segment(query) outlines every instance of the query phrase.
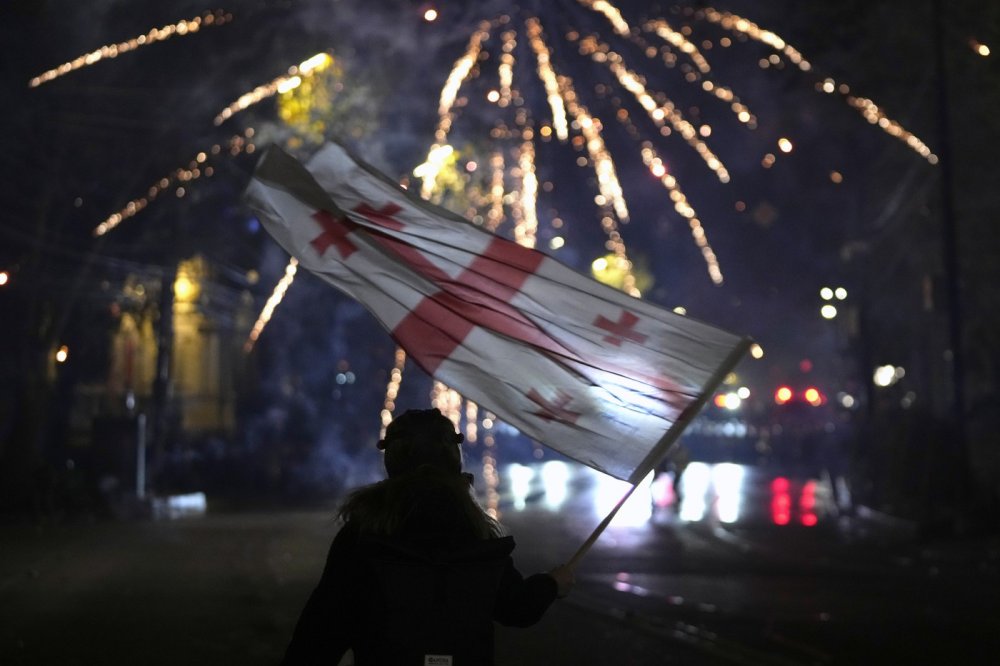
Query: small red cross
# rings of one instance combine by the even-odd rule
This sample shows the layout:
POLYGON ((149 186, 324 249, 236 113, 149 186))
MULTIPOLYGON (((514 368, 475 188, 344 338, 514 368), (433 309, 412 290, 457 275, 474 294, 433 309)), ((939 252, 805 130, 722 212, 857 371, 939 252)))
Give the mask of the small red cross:
POLYGON ((535 389, 531 389, 525 396, 541 407, 541 411, 532 413, 535 415, 547 421, 557 421, 574 424, 581 414, 565 408, 572 401, 572 396, 562 391, 557 391, 556 399, 550 402, 545 400, 535 389))
POLYGON ((627 339, 637 343, 642 343, 649 337, 632 329, 639 319, 635 314, 624 310, 616 323, 602 316, 598 316, 592 323, 599 328, 608 331, 610 335, 603 337, 604 341, 617 347, 622 345, 623 340, 627 339))
POLYGON ((346 217, 336 218, 327 210, 319 210, 312 216, 323 230, 321 234, 309 242, 321 257, 331 245, 336 246, 342 259, 346 259, 357 250, 356 246, 347 239, 347 235, 360 226, 346 217))
MULTIPOLYGON (((347 239, 347 235, 361 226, 346 216, 336 218, 329 211, 319 210, 312 216, 323 229, 322 233, 309 242, 321 257, 331 245, 335 245, 344 261, 357 250, 357 246, 352 243, 347 239)), ((404 225, 391 217, 402 209, 398 205, 391 203, 387 204, 376 210, 367 203, 363 202, 355 207, 354 211, 364 216, 377 225, 397 230, 404 225)))

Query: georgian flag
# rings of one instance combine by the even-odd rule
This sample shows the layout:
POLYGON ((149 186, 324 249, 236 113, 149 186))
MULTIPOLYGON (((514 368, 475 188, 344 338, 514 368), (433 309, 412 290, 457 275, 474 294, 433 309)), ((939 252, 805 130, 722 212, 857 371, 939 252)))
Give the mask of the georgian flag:
POLYGON ((490 410, 524 434, 568 456, 619 479, 637 482, 649 472, 748 348, 749 340, 657 307, 592 280, 540 252, 486 232, 461 217, 424 201, 358 160, 337 144, 328 143, 304 166, 274 145, 261 158, 247 192, 248 201, 272 236, 306 268, 364 305, 420 367, 437 379, 490 410))

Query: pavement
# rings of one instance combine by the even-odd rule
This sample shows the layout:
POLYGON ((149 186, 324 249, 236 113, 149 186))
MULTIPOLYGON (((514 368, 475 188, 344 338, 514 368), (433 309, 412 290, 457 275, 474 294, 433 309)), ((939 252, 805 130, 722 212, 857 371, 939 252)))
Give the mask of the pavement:
MULTIPOLYGON (((717 521, 685 522, 668 509, 630 525, 612 525, 579 564, 577 587, 568 599, 557 601, 540 623, 530 629, 497 629, 498 665, 681 664, 994 663, 1000 648, 1000 544, 995 537, 917 541, 904 530, 887 529, 877 515, 823 516, 817 529, 774 527, 753 514, 727 525, 717 521)), ((2 666, 156 664, 277 664, 306 598, 320 574, 335 527, 332 506, 308 510, 221 510, 210 500, 204 514, 188 499, 190 515, 164 513, 162 519, 80 521, 54 524, 11 523, 0 526, 0 662, 2 666)), ((566 561, 601 516, 601 488, 576 480, 564 505, 551 507, 540 490, 533 490, 519 510, 504 488, 503 519, 519 543, 514 559, 526 575, 566 561)))

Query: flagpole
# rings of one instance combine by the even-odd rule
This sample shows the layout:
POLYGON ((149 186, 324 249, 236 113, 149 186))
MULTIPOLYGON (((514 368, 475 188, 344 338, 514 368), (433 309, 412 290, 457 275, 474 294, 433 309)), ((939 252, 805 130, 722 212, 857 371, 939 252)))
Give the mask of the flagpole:
POLYGON ((572 569, 583 558, 646 476, 676 443, 681 434, 700 411, 709 397, 714 393, 727 376, 739 362, 752 344, 752 339, 744 338, 717 369, 707 383, 702 393, 685 409, 672 427, 663 436, 643 463, 638 466, 631 479, 632 485, 629 489, 569 560, 567 566, 572 569))
POLYGON ((629 489, 580 547, 567 563, 567 567, 574 568, 577 564, 589 550, 610 523, 621 508, 637 488, 639 484, 635 482, 629 489))

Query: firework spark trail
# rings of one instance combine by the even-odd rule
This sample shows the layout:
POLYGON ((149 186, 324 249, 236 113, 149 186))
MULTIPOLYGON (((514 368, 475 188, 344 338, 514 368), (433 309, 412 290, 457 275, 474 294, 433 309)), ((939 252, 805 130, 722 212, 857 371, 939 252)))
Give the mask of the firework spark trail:
POLYGON ((647 23, 643 28, 647 31, 652 32, 688 56, 702 74, 708 74, 711 70, 709 63, 694 44, 683 34, 675 30, 664 20, 659 19, 647 23))
POLYGON ((332 64, 333 58, 326 52, 316 54, 298 65, 290 67, 287 74, 276 78, 269 83, 258 87, 242 95, 234 102, 217 114, 213 122, 218 127, 235 114, 249 107, 277 94, 282 94, 298 87, 302 82, 302 77, 327 69, 332 64))
POLYGON ((465 439, 466 443, 473 445, 477 442, 478 436, 478 430, 477 426, 479 409, 478 404, 470 400, 467 400, 465 414, 466 426, 465 439))
POLYGON ((216 144, 207 151, 199 152, 186 167, 178 168, 149 187, 146 195, 129 201, 124 207, 109 216, 94 228, 93 236, 102 236, 115 228, 123 221, 134 216, 143 210, 161 193, 172 186, 177 184, 176 195, 183 198, 186 192, 184 184, 196 180, 202 176, 211 177, 214 173, 214 169, 210 164, 206 164, 210 159, 221 154, 224 148, 233 157, 243 152, 250 153, 254 152, 255 146, 250 139, 254 136, 254 128, 247 128, 243 134, 235 135, 224 145, 216 144))
POLYGON ((522 218, 520 222, 515 228, 515 242, 523 246, 531 248, 536 247, 538 225, 537 208, 538 182, 535 170, 535 153, 533 141, 533 131, 527 127, 524 131, 524 139, 520 147, 518 164, 521 178, 520 199, 520 207, 522 211, 522 218))
POLYGON ((565 142, 568 138, 568 127, 565 108, 561 96, 557 77, 552 67, 550 50, 545 43, 541 24, 537 18, 531 18, 526 21, 526 29, 530 44, 535 54, 538 67, 537 72, 546 92, 547 100, 551 110, 553 127, 559 140, 565 142))
POLYGON ((453 120, 452 109, 462 84, 470 75, 481 51, 483 42, 488 39, 491 22, 484 20, 470 38, 466 51, 454 64, 440 93, 438 110, 439 122, 434 134, 435 141, 430 148, 425 162, 413 172, 422 179, 421 196, 426 199, 430 198, 436 186, 437 177, 444 162, 444 158, 451 152, 451 147, 446 144, 453 120))
MULTIPOLYGON (((931 164, 937 164, 938 158, 924 142, 892 119, 872 100, 850 94, 850 88, 845 84, 837 84, 832 78, 828 78, 816 87, 826 93, 840 92, 849 106, 858 110, 869 122, 878 126, 888 134, 902 141, 931 164)), ((805 72, 812 72, 812 66, 801 53, 776 34, 743 17, 727 12, 721 12, 713 8, 706 8, 695 14, 732 32, 743 34, 780 52, 791 62, 805 72)))
POLYGON ((461 408, 462 396, 455 390, 450 388, 440 381, 435 381, 433 385, 431 396, 431 402, 432 406, 438 408, 444 416, 451 420, 455 427, 459 429, 461 418, 461 408))
MULTIPOLYGON (((702 89, 722 101, 727 103, 740 122, 752 127, 756 127, 756 118, 750 110, 730 88, 718 84, 706 76, 711 70, 710 64, 693 43, 681 33, 675 30, 665 20, 657 19, 646 23, 643 27, 644 31, 651 32, 690 57, 701 75, 691 72, 685 77, 690 84, 700 79, 702 89)), ((655 57, 657 49, 650 47, 646 52, 649 57, 655 57)), ((633 39, 641 46, 645 43, 638 36, 633 39)))
POLYGON ((615 30, 619 35, 627 37, 631 35, 631 29, 628 23, 624 19, 620 11, 613 5, 605 0, 579 0, 580 4, 604 15, 612 24, 615 30))
POLYGON ((275 309, 279 305, 288 289, 294 280, 297 270, 298 260, 293 256, 286 266, 283 277, 279 281, 264 306, 258 318, 253 326, 243 347, 245 353, 251 352, 257 340, 271 318, 275 309))
POLYGON ((517 94, 513 90, 513 77, 515 61, 514 50, 517 44, 516 39, 516 31, 508 30, 502 34, 502 52, 498 68, 499 88, 499 98, 497 103, 500 108, 508 107, 517 94))
POLYGON ((721 285, 724 279, 715 253, 708 241, 706 234, 694 208, 690 204, 677 182, 675 177, 668 172, 666 166, 653 148, 651 143, 645 141, 641 151, 643 161, 653 176, 657 178, 668 191, 676 211, 688 221, 692 236, 700 249, 707 266, 710 278, 716 285, 721 285))
POLYGON ((931 164, 938 164, 938 156, 920 139, 904 128, 897 122, 888 117, 880 107, 871 100, 867 98, 845 94, 846 101, 860 112, 869 123, 877 125, 890 135, 901 140, 931 164))
POLYGON ((612 212, 623 222, 628 222, 628 212, 621 186, 618 180, 614 164, 602 138, 600 121, 592 117, 584 106, 577 101, 577 96, 570 77, 559 76, 560 89, 567 109, 582 133, 585 145, 597 177, 598 189, 601 195, 599 204, 603 207, 610 205, 612 210, 605 211, 601 219, 602 228, 609 237, 608 246, 618 259, 618 265, 624 271, 625 279, 623 290, 636 297, 640 295, 635 285, 635 279, 625 245, 612 212))
POLYGON ((581 53, 588 55, 596 62, 605 64, 616 77, 620 85, 632 94, 658 127, 662 127, 665 120, 669 121, 672 126, 699 155, 721 182, 726 183, 730 180, 728 171, 722 162, 699 136, 698 129, 684 117, 673 102, 661 94, 662 102, 658 102, 647 90, 641 76, 626 67, 621 56, 591 36, 582 40, 580 45, 581 53))
POLYGON ((152 29, 147 33, 119 43, 103 46, 91 52, 79 56, 54 68, 40 74, 29 81, 29 87, 36 87, 77 70, 137 49, 143 46, 166 40, 175 35, 182 36, 197 33, 202 27, 219 26, 229 22, 233 19, 233 15, 220 9, 213 12, 208 12, 189 20, 182 20, 174 24, 152 29))
POLYGON ((486 230, 494 233, 504 219, 503 209, 504 201, 504 185, 505 163, 502 151, 496 149, 490 159, 491 179, 489 193, 489 208, 487 214, 486 230))
POLYGON ((384 439, 387 426, 391 423, 395 409, 395 403, 403 378, 403 372, 407 356, 405 350, 401 347, 397 347, 395 353, 395 361, 393 369, 390 372, 390 378, 387 384, 383 407, 380 414, 381 422, 381 426, 379 438, 384 439))
POLYGON ((611 201, 617 215, 622 222, 627 222, 629 215, 622 188, 618 179, 614 163, 601 134, 601 124, 599 120, 591 116, 585 106, 579 102, 571 79, 566 76, 558 76, 563 99, 567 109, 586 140, 585 145, 596 172, 599 190, 606 200, 611 201))
POLYGON ((805 72, 811 71, 811 65, 800 52, 775 33, 769 30, 764 29, 752 21, 729 12, 721 12, 711 7, 703 9, 703 15, 709 22, 720 25, 727 30, 740 33, 767 45, 776 50, 783 53, 788 60, 805 72))

